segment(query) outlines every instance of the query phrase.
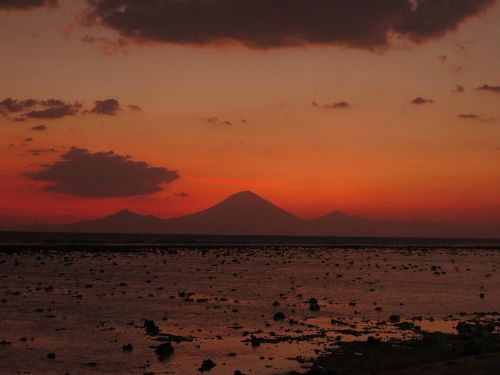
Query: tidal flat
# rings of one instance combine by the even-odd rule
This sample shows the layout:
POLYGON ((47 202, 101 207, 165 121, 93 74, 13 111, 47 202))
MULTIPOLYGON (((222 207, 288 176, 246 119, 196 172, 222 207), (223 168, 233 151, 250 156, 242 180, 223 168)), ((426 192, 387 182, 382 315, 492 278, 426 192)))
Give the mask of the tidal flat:
MULTIPOLYGON (((434 333, 453 334, 461 323, 488 325, 490 334, 498 335, 500 303, 500 250, 491 248, 369 248, 242 246, 200 249, 175 248, 126 251, 44 250, 24 250, 0 253, 0 374, 187 374, 206 373, 218 375, 257 374, 319 373, 321 366, 331 366, 331 352, 341 350, 348 354, 353 343, 381 345, 390 341, 409 342, 434 333)), ((350 356, 365 355, 355 347, 350 356)))

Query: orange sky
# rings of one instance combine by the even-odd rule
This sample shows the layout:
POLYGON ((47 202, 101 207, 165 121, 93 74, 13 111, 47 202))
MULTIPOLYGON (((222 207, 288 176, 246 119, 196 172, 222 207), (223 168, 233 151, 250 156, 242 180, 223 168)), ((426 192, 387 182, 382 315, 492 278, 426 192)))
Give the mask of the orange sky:
POLYGON ((458 30, 420 44, 401 41, 389 47, 371 50, 332 45, 314 45, 264 49, 251 49, 231 44, 198 46, 161 43, 130 44, 124 49, 103 52, 101 44, 82 42, 83 35, 115 39, 118 33, 110 28, 83 26, 77 16, 87 7, 84 0, 67 0, 57 8, 0 11, 0 99, 56 98, 69 102, 82 101, 84 108, 92 108, 96 100, 115 98, 123 108, 116 116, 84 114, 56 119, 31 119, 21 122, 0 114, 0 224, 27 223, 35 221, 64 222, 105 215, 126 207, 138 212, 170 217, 202 209, 235 192, 250 189, 293 213, 310 219, 336 209, 373 218, 408 219, 414 218, 457 221, 500 221, 500 93, 475 89, 485 84, 500 86, 500 4, 496 4, 485 12, 462 23, 458 30), (56 161, 73 146, 94 152, 111 151, 156 166, 178 171, 180 178, 162 186, 162 191, 153 194, 125 197, 89 197, 44 191, 45 181, 35 181, 24 175, 56 161), (416 106, 409 102, 418 96, 435 102, 416 106), (346 101, 350 108, 325 108, 321 106, 346 101), (33 155, 30 150, 53 148, 58 152, 33 155), (46 125, 47 131, 30 131, 31 126, 46 125), (138 105, 143 111, 129 112, 125 106, 138 105), (462 85, 466 91, 454 94, 455 85, 462 85), (460 113, 478 118, 459 118, 460 113))

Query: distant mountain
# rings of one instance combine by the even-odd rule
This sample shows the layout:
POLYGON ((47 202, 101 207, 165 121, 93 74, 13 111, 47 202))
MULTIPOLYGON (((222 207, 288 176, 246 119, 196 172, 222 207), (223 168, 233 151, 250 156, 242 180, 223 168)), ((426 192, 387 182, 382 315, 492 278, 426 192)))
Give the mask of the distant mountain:
POLYGON ((172 219, 166 220, 164 232, 179 234, 212 234, 243 235, 262 234, 260 235, 305 234, 304 220, 280 208, 250 191, 245 191, 233 195, 212 207, 197 213, 172 219))
POLYGON ((125 209, 112 215, 100 219, 81 222, 66 226, 69 231, 88 232, 106 232, 147 233, 158 233, 162 230, 164 221, 160 218, 152 215, 144 216, 133 212, 127 209, 125 209))
POLYGON ((24 230, 51 232, 65 232, 88 233, 162 233, 164 225, 164 220, 153 215, 144 216, 133 212, 127 209, 125 209, 112 215, 98 219, 85 221, 69 224, 36 224, 20 228, 24 230))
POLYGON ((378 231, 378 225, 377 223, 361 217, 348 215, 340 211, 334 211, 317 219, 309 221, 308 225, 310 233, 317 236, 326 236, 330 235, 347 236, 374 236, 378 231))
POLYGON ((39 224, 9 229, 28 231, 94 233, 142 233, 220 235, 285 235, 328 236, 405 237, 496 238, 500 237, 500 226, 491 224, 463 225, 417 221, 398 222, 370 220, 362 217, 348 215, 337 210, 315 220, 304 220, 284 210, 250 191, 246 191, 235 194, 207 209, 193 214, 170 219, 162 219, 153 215, 144 216, 127 210, 123 210, 107 217, 70 224, 57 225, 39 224))
POLYGON ((496 226, 491 224, 459 224, 419 221, 418 220, 399 222, 370 220, 362 217, 348 215, 339 211, 335 211, 331 213, 309 222, 309 232, 314 235, 319 236, 386 237, 421 237, 462 238, 466 237, 473 238, 489 238, 500 237, 500 226, 496 226))

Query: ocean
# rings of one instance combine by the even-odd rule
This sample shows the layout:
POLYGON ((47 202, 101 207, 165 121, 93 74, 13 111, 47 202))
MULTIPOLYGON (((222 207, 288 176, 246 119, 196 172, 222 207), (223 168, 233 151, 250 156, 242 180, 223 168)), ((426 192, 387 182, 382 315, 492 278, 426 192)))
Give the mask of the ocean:
POLYGON ((309 365, 308 361, 342 341, 366 340, 370 336, 385 339, 414 337, 418 331, 401 329, 401 321, 428 331, 454 332, 457 322, 480 318, 495 319, 500 309, 500 240, 265 237, 258 237, 0 233, 0 373, 65 374, 197 374, 204 361, 210 359, 215 365, 209 374, 231 375, 235 373, 272 375, 305 370, 309 365), (168 340, 175 352, 162 361, 154 350, 168 340))

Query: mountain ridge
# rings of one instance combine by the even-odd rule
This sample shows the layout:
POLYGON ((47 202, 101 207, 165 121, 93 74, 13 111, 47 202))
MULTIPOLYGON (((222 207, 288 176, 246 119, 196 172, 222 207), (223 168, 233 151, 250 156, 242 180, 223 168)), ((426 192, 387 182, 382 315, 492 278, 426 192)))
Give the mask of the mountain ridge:
POLYGON ((490 224, 465 225, 419 221, 392 222, 371 220, 360 216, 347 214, 341 211, 335 210, 316 219, 305 220, 281 208, 251 191, 243 191, 230 195, 225 199, 203 210, 190 214, 168 219, 163 219, 153 215, 142 215, 126 208, 104 217, 67 224, 36 224, 9 229, 24 231, 94 233, 134 233, 194 235, 269 235, 302 236, 405 237, 452 237, 491 238, 500 237, 500 227, 490 224))

